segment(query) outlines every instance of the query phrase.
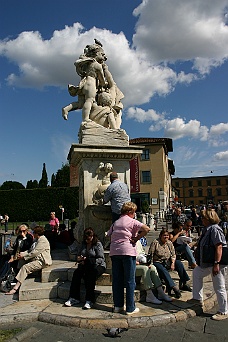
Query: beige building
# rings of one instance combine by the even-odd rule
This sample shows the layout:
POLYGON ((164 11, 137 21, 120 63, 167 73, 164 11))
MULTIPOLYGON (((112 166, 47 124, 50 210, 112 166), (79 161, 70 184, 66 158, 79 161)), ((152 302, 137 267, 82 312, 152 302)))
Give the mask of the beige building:
POLYGON ((208 204, 212 203, 216 204, 220 202, 226 201, 228 198, 228 176, 227 175, 223 176, 212 176, 204 177, 182 178, 172 178, 172 184, 177 194, 177 201, 182 204, 187 206, 196 205, 208 204))
POLYGON ((166 138, 136 138, 129 141, 130 145, 139 145, 144 146, 142 155, 130 162, 131 176, 131 198, 137 205, 140 212, 147 201, 150 206, 152 214, 154 214, 159 211, 165 211, 173 201, 172 190, 171 177, 175 172, 174 164, 172 160, 168 158, 168 153, 173 151, 172 139, 166 138))

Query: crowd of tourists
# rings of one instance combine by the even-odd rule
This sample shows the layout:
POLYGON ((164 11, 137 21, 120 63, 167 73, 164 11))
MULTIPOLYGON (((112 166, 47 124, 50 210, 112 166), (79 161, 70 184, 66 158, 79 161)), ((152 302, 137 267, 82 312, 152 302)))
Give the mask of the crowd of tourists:
MULTIPOLYGON (((228 318, 227 296, 225 282, 226 262, 223 261, 223 251, 227 247, 226 232, 222 223, 226 221, 225 217, 221 219, 214 208, 205 208, 198 213, 192 208, 192 215, 189 219, 179 207, 175 208, 172 217, 172 230, 162 229, 157 239, 152 241, 146 254, 144 247, 146 236, 150 230, 148 226, 136 219, 137 205, 130 201, 125 202, 129 197, 129 190, 118 178, 118 174, 114 173, 110 175, 111 183, 105 197, 105 203, 111 201, 112 217, 112 224, 106 235, 110 238, 110 249, 109 253, 112 263, 113 313, 125 313, 130 316, 140 312, 135 303, 134 296, 137 275, 141 277, 145 292, 145 302, 160 305, 163 301, 170 302, 174 299, 180 299, 183 291, 192 292, 191 303, 203 304, 203 278, 211 274, 214 290, 217 296, 219 310, 211 319, 218 320, 228 318), (183 264, 183 259, 187 260, 193 275, 193 284, 192 289, 189 283, 190 278, 183 264), (196 227, 196 219, 201 221, 200 229, 196 238, 192 236, 192 227, 196 227), (212 260, 205 260, 205 246, 213 249, 212 260), (179 275, 179 285, 175 282, 172 276, 174 269, 179 275), (126 288, 126 297, 124 293, 126 288)), ((3 266, 0 272, 0 278, 10 265, 16 270, 16 282, 13 288, 5 294, 12 295, 16 293, 28 275, 52 264, 51 249, 54 240, 55 248, 67 248, 73 241, 73 237, 65 227, 61 226, 53 211, 50 218, 49 227, 50 236, 46 235, 43 227, 35 226, 31 233, 25 224, 20 225, 17 230, 17 237, 12 247, 12 252, 10 257, 3 266), (62 234, 62 241, 56 238, 62 234)), ((91 309, 95 302, 95 287, 97 279, 106 271, 106 265, 103 245, 99 240, 93 228, 89 227, 84 230, 83 240, 77 254, 77 265, 72 280, 68 299, 65 303, 66 307, 81 305, 81 281, 83 278, 86 292, 83 309, 91 309)))

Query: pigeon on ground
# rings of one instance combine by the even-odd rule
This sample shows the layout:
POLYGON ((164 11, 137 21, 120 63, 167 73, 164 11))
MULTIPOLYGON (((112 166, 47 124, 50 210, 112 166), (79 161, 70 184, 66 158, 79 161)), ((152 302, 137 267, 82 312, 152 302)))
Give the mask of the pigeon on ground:
POLYGON ((113 337, 121 337, 118 335, 124 331, 126 331, 129 329, 123 328, 109 328, 111 329, 107 329, 108 335, 108 336, 113 337))

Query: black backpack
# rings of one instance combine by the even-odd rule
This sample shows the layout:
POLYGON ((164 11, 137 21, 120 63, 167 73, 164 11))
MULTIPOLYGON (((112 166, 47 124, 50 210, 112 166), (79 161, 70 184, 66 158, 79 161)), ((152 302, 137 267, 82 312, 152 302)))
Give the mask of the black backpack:
POLYGON ((15 284, 15 273, 12 267, 7 271, 7 272, 3 278, 2 278, 0 286, 0 291, 5 292, 9 292, 15 284))

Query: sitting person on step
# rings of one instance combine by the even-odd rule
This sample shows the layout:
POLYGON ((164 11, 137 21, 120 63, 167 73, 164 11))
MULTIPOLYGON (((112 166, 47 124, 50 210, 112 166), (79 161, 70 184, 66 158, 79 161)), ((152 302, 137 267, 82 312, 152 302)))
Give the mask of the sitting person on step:
POLYGON ((157 305, 162 304, 162 301, 171 302, 172 300, 170 297, 165 294, 163 289, 162 286, 156 267, 152 264, 147 265, 147 259, 145 253, 145 252, 141 243, 139 239, 136 243, 136 254, 137 252, 136 261, 136 277, 141 275, 144 288, 146 291, 146 303, 159 304, 157 305), (152 290, 153 286, 157 290, 158 296, 158 298, 155 296, 152 290))
POLYGON ((150 245, 148 253, 152 255, 152 261, 154 265, 157 269, 160 279, 164 280, 167 288, 168 294, 170 294, 173 289, 176 298, 180 298, 181 294, 180 289, 184 291, 192 291, 189 285, 187 285, 187 281, 190 279, 184 267, 184 266, 180 260, 176 260, 176 256, 174 247, 172 243, 169 239, 169 233, 167 229, 162 229, 157 240, 152 241, 151 245, 150 245), (171 277, 169 270, 177 270, 180 280, 179 281, 179 290, 171 277))
POLYGON ((17 231, 17 235, 16 239, 13 244, 11 257, 8 262, 10 263, 10 266, 14 268, 17 273, 18 271, 23 264, 23 263, 19 256, 21 251, 22 252, 23 252, 30 249, 33 243, 33 235, 28 231, 28 227, 26 224, 22 224, 15 230, 17 231))
POLYGON ((25 251, 24 252, 20 252, 18 258, 24 261, 24 265, 20 269, 16 277, 17 282, 12 290, 6 293, 6 295, 11 295, 15 294, 25 279, 26 279, 27 275, 46 267, 52 264, 52 261, 50 251, 50 245, 47 239, 44 235, 44 228, 40 226, 36 226, 33 231, 34 237, 37 241, 36 245, 35 245, 34 249, 25 251))
POLYGON ((106 265, 104 257, 104 252, 103 247, 101 243, 98 239, 92 228, 86 228, 84 231, 83 241, 79 252, 77 257, 78 265, 74 272, 71 284, 70 291, 69 299, 65 302, 65 306, 70 307, 80 303, 80 295, 81 281, 83 277, 86 291, 86 302, 82 309, 91 309, 95 301, 95 290, 96 280, 104 273, 106 269, 106 265))
POLYGON ((172 226, 173 230, 170 234, 170 239, 174 246, 177 255, 178 254, 183 254, 186 259, 188 260, 189 265, 193 270, 196 266, 196 262, 193 253, 189 244, 192 240, 188 233, 184 230, 183 229, 184 225, 180 222, 174 222, 172 226))

